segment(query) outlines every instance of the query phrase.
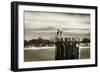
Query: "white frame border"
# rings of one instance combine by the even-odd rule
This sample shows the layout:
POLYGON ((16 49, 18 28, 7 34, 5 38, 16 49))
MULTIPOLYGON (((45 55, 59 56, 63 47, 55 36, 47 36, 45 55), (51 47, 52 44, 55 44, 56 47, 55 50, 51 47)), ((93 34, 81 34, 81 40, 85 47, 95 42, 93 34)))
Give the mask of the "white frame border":
POLYGON ((18 8, 18 19, 19 23, 18 21, 18 27, 19 25, 18 30, 19 33, 18 36, 19 34, 18 39, 19 37, 18 42, 18 46, 19 44, 18 49, 18 68, 32 68, 41 67, 45 67, 60 66, 67 66, 82 65, 95 64, 95 9, 91 9, 75 8, 69 8, 65 7, 67 8, 56 7, 40 6, 31 6, 23 5, 19 5, 18 8), (87 13, 91 14, 91 22, 90 20, 91 24, 91 33, 92 31, 91 36, 91 40, 92 38, 91 43, 91 49, 92 47, 91 52, 91 57, 90 59, 74 60, 69 60, 65 61, 67 60, 59 61, 46 61, 30 62, 24 62, 24 44, 23 39, 24 35, 23 31, 24 33, 24 29, 23 25, 24 27, 23 17, 24 13, 23 15, 24 11, 23 13, 24 10, 35 11, 42 11, 57 12, 63 12, 67 13, 67 12, 71 13, 69 12, 74 13, 82 13, 86 14, 84 13, 88 14, 87 13))

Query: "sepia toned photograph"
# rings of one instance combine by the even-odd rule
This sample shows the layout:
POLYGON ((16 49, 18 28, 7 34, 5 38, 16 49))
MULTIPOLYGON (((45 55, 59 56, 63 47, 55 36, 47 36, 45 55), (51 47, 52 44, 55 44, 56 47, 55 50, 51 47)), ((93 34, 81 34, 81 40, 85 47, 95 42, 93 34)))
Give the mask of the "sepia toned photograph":
POLYGON ((90 57, 90 49, 91 51, 90 44, 91 41, 90 36, 90 18, 90 14, 78 13, 69 13, 55 12, 37 11, 24 11, 24 60, 25 62, 38 61, 42 61, 59 60, 72 60, 89 59, 90 57))
POLYGON ((16 1, 11 3, 11 70, 14 71, 22 71, 41 70, 55 69, 72 68, 91 67, 96 67, 97 65, 97 7, 95 6, 76 5, 60 4, 44 3, 24 2, 16 2, 16 1))

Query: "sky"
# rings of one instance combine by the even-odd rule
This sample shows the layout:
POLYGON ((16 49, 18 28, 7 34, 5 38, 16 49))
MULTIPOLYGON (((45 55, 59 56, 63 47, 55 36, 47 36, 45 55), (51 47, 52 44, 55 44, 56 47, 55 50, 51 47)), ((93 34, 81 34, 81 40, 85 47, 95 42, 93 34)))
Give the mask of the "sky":
POLYGON ((47 12, 31 11, 24 11, 24 34, 25 40, 29 40, 33 38, 33 39, 36 38, 40 37, 48 39, 49 38, 56 36, 57 29, 59 29, 63 30, 63 36, 66 37, 71 35, 80 36, 78 37, 82 38, 86 37, 89 38, 90 34, 90 14, 74 13, 68 13, 52 12, 47 12))

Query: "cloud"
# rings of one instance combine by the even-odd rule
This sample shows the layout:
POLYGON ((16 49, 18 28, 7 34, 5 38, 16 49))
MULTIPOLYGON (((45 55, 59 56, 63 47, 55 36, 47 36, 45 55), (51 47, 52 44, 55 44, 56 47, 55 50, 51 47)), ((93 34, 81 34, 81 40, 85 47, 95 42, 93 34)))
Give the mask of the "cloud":
POLYGON ((39 12, 25 11, 25 29, 47 29, 48 27, 48 29, 52 27, 53 28, 63 28, 61 29, 66 28, 71 28, 71 27, 75 28, 79 29, 78 28, 82 29, 85 28, 83 29, 88 28, 89 30, 90 24, 90 15, 88 14, 77 14, 71 13, 73 14, 69 13, 57 13, 51 12, 53 13, 47 12, 39 12))
POLYGON ((68 36, 70 34, 80 34, 81 37, 86 36, 90 37, 89 36, 90 32, 90 14, 86 14, 72 13, 64 13, 50 12, 46 12, 30 11, 24 11, 24 21, 25 25, 24 23, 25 38, 30 39, 34 37, 36 38, 40 36, 42 36, 46 38, 50 38, 48 37, 56 35, 57 29, 61 29, 65 32, 63 33, 68 36))

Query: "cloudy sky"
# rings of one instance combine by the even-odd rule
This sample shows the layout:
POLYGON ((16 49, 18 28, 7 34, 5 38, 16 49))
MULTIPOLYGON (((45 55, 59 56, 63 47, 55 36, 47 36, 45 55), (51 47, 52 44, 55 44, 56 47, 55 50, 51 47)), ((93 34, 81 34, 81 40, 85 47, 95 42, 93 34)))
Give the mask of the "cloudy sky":
POLYGON ((84 37, 89 37, 90 33, 90 14, 85 14, 69 13, 59 13, 55 12, 57 13, 53 12, 42 12, 34 11, 36 12, 32 11, 24 11, 24 29, 25 33, 24 33, 26 41, 27 40, 34 38, 37 38, 42 36, 44 38, 49 38, 55 36, 55 35, 57 31, 57 29, 62 29, 64 34, 65 34, 66 38, 69 34, 70 35, 78 34, 79 37, 79 35, 83 36, 84 34, 84 37))

